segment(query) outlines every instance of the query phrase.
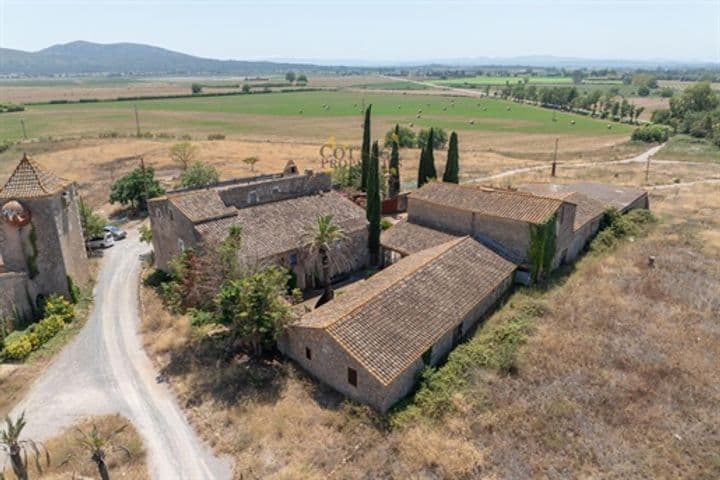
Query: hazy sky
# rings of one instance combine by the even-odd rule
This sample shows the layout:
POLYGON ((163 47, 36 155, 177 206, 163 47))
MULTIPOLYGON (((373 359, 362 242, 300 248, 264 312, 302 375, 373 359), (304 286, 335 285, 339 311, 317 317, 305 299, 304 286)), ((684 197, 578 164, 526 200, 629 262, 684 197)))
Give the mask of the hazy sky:
POLYGON ((243 59, 277 58, 298 59, 405 61, 490 56, 552 55, 609 59, 667 59, 720 61, 720 0, 676 0, 672 1, 622 0, 476 1, 464 0, 445 1, 365 0, 338 1, 300 0, 239 1, 87 0, 0 0, 0 46, 33 51, 52 45, 80 39, 102 43, 123 42, 146 43, 205 57, 243 59))

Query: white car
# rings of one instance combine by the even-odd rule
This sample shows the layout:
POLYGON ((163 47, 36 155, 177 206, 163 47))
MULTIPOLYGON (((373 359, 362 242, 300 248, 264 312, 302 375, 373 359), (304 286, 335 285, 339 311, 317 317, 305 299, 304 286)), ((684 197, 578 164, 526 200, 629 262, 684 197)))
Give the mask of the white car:
POLYGON ((86 243, 88 249, 108 248, 114 246, 114 239, 112 233, 107 231, 103 231, 103 235, 89 239, 86 243))

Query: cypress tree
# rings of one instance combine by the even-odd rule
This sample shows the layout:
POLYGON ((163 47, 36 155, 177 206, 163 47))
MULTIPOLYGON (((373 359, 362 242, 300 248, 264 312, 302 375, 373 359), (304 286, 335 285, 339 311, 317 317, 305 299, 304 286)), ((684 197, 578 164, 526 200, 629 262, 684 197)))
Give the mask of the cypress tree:
POLYGON ((370 120, 371 110, 371 104, 366 108, 363 129, 363 138, 361 150, 361 184, 360 188, 363 192, 367 191, 368 171, 368 165, 370 161, 370 154, 371 142, 370 138, 371 134, 370 120))
POLYGON ((450 136, 447 160, 443 177, 443 182, 455 183, 459 183, 459 164, 458 143, 457 134, 453 131, 450 136))
POLYGON ((421 151, 418 170, 418 177, 417 184, 418 188, 422 187, 427 182, 426 169, 426 154, 424 146, 421 151))
POLYGON ((389 168, 389 178, 388 193, 390 198, 394 198, 400 193, 399 152, 399 125, 396 123, 395 132, 395 137, 393 140, 389 168))
POLYGON ((376 140, 372 146, 372 153, 369 162, 367 176, 366 217, 369 223, 368 232, 368 246, 370 253, 371 263, 378 264, 379 258, 381 211, 379 165, 379 150, 378 143, 376 140))
POLYGON ((434 163, 434 133, 431 127, 428 137, 426 148, 425 147, 426 153, 426 181, 430 179, 436 179, 438 178, 434 163))

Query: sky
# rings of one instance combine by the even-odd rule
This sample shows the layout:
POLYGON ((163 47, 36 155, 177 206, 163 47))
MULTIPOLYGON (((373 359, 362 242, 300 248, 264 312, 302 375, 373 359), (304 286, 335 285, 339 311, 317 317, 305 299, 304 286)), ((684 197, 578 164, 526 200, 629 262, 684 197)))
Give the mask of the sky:
POLYGON ((0 47, 35 51, 54 44, 80 40, 102 43, 129 42, 149 44, 204 57, 226 59, 272 59, 292 60, 405 62, 483 57, 507 57, 537 55, 565 56, 600 59, 707 61, 720 62, 720 0, 546 0, 448 0, 356 0, 342 1, 320 0, 206 0, 0 0, 0 47))

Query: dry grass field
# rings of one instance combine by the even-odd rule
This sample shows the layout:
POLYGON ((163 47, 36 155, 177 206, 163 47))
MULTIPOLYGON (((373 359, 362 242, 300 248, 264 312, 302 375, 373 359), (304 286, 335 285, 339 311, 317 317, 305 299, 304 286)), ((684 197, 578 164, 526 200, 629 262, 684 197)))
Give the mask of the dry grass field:
MULTIPOLYGON (((647 236, 627 239, 611 253, 589 254, 545 288, 534 292, 546 312, 535 320, 532 334, 517 355, 512 375, 477 367, 466 373, 471 381, 451 392, 452 406, 439 419, 421 419, 390 427, 392 418, 381 416, 345 400, 308 377, 291 364, 276 359, 259 362, 230 355, 189 325, 187 318, 171 316, 162 307, 153 289, 143 288, 145 347, 166 374, 197 430, 218 451, 234 457, 237 478, 487 478, 595 478, 712 479, 720 477, 720 401, 718 359, 720 355, 720 252, 719 185, 701 184, 651 190, 651 207, 660 220, 647 236), (656 256, 656 268, 648 268, 647 258, 656 256)), ((644 166, 632 164, 589 171, 561 171, 563 181, 584 178, 638 185, 644 183, 644 166)), ((522 291, 512 297, 477 333, 503 323, 522 301, 522 291)), ((718 173, 710 164, 705 172, 680 167, 656 179, 710 177, 718 173)))
MULTIPOLYGON (((103 439, 113 432, 126 425, 123 431, 113 437, 113 442, 118 448, 106 448, 106 462, 111 478, 121 478, 133 480, 144 480, 150 478, 145 461, 145 452, 140 435, 128 421, 119 415, 110 415, 85 419, 43 443, 51 458, 50 466, 46 468, 45 463, 41 464, 43 469, 42 479, 49 480, 80 479, 99 478, 97 468, 90 458, 90 453, 79 444, 78 439, 83 437, 80 431, 89 434, 95 425, 103 439)), ((9 480, 15 480, 13 473, 6 472, 5 478, 9 480)), ((30 478, 36 478, 33 467, 30 467, 30 478)))
MULTIPOLYGON (((175 140, 116 139, 86 139, 48 142, 34 142, 17 145, 0 154, 0 180, 8 177, 25 150, 48 169, 79 183, 81 192, 91 204, 110 212, 109 206, 105 205, 112 181, 138 166, 141 155, 147 164, 155 168, 158 176, 166 187, 170 188, 175 185, 179 170, 170 158, 169 151, 175 140)), ((198 159, 216 167, 223 179, 281 171, 287 161, 292 160, 302 169, 321 169, 322 165, 319 149, 326 139, 316 141, 256 141, 248 140, 194 141, 198 148, 198 159), (241 160, 250 156, 260 157, 254 172, 241 160)), ((554 137, 547 135, 485 134, 460 135, 461 159, 461 175, 466 178, 490 175, 507 169, 540 164, 551 161, 554 137)), ((560 140, 561 149, 558 157, 561 162, 583 160, 591 161, 614 160, 635 155, 648 148, 645 144, 625 143, 625 137, 594 138, 569 136, 560 140)), ((416 179, 419 149, 403 149, 401 153, 401 178, 409 189, 416 179)), ((444 168, 445 151, 437 151, 436 164, 440 172, 444 168)), ((385 126, 379 125, 372 132, 378 137, 383 136, 385 126)), ((352 158, 359 159, 359 145, 352 158)))

